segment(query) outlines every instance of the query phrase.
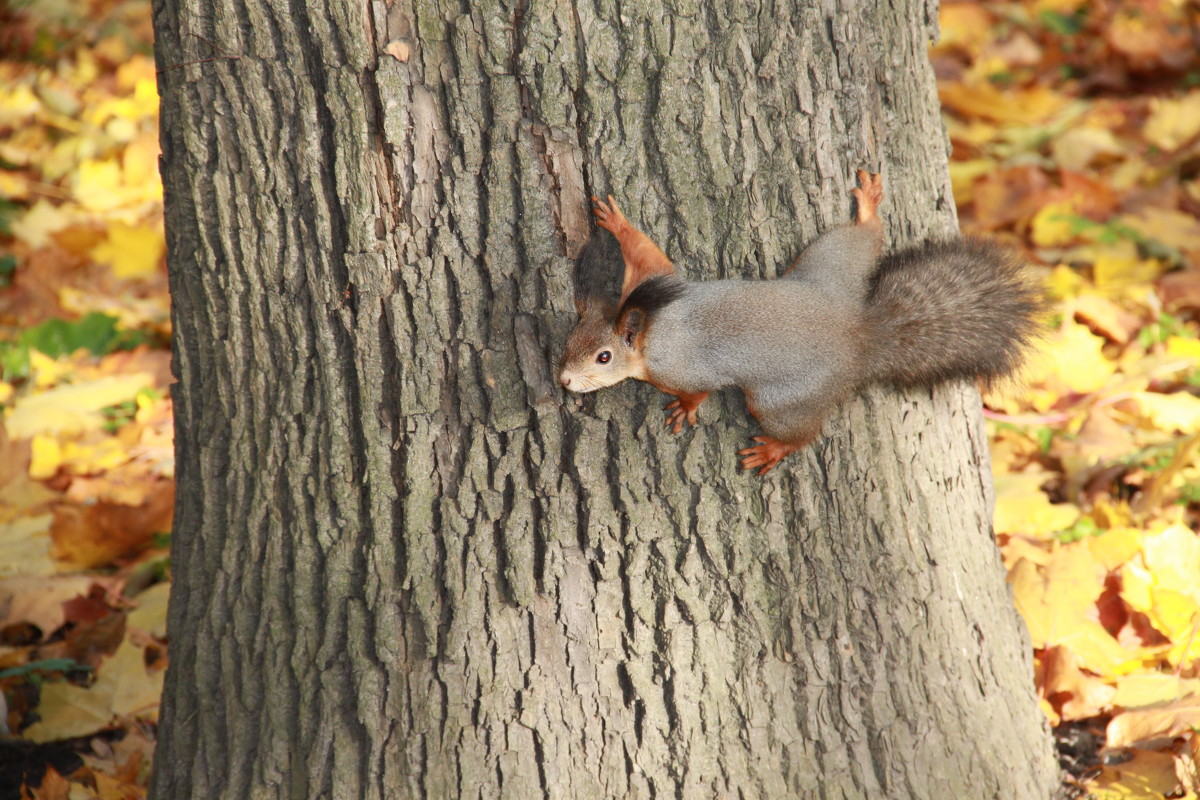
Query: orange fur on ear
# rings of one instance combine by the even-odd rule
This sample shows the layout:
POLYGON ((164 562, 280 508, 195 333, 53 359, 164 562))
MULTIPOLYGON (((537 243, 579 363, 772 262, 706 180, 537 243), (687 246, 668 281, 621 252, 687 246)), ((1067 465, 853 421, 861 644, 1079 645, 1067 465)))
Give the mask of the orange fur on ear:
POLYGON ((605 202, 593 196, 592 200, 595 205, 593 210, 599 225, 612 233, 619 243, 625 264, 625 270, 620 299, 618 306, 622 304, 631 292, 644 281, 654 276, 674 274, 675 270, 673 264, 656 244, 647 236, 629 223, 610 194, 605 202))

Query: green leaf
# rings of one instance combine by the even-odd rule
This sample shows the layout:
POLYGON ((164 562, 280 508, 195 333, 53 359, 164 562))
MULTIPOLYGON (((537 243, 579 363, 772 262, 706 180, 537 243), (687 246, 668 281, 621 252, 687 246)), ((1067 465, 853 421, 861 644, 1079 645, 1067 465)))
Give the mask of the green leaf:
POLYGON ((1083 28, 1083 18, 1081 14, 1075 14, 1067 15, 1057 11, 1048 9, 1040 12, 1039 19, 1046 28, 1053 32, 1062 36, 1071 36, 1080 33, 1083 28))

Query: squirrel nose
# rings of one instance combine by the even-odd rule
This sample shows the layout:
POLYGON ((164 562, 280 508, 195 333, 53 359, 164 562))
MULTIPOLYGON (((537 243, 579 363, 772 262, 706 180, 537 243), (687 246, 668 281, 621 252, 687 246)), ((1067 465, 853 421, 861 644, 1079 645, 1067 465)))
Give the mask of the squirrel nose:
POLYGON ((560 378, 560 382, 564 388, 569 388, 571 383, 572 378, 563 374, 560 378))

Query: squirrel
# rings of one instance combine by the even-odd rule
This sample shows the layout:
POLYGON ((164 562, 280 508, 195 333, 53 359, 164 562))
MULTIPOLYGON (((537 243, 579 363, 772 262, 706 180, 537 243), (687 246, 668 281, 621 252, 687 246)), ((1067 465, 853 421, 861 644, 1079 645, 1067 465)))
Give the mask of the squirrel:
POLYGON ((625 265, 619 301, 614 304, 596 290, 595 268, 603 246, 589 241, 578 266, 576 303, 580 321, 567 340, 560 370, 561 386, 572 392, 590 392, 635 377, 675 397, 666 406, 666 426, 678 434, 685 424, 696 425, 699 406, 714 390, 732 386, 742 389, 748 409, 766 435, 752 437, 757 444, 738 451, 742 467, 764 475, 789 454, 817 439, 828 414, 845 399, 868 384, 889 383, 902 387, 930 386, 953 378, 996 379, 1015 371, 1038 328, 1034 320, 1042 305, 1038 290, 1027 281, 1021 263, 999 247, 969 238, 925 244, 881 256, 884 232, 877 212, 884 195, 881 175, 858 171, 859 188, 851 189, 857 205, 856 223, 831 229, 809 244, 776 280, 723 280, 695 282, 682 279, 661 249, 627 220, 610 194, 606 202, 592 197, 595 220, 617 240, 625 265))

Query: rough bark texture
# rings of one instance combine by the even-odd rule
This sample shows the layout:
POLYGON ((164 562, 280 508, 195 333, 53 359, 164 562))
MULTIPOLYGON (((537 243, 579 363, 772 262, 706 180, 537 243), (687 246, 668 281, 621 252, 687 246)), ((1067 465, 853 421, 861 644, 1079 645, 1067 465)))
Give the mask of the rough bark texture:
POLYGON ((738 472, 734 453, 754 431, 736 394, 709 401, 699 430, 674 437, 662 429, 661 394, 631 382, 575 405, 556 390, 552 363, 571 324, 571 259, 588 235, 587 194, 611 192, 690 276, 775 275, 816 232, 849 218, 853 169, 882 170, 889 195, 882 212, 891 243, 945 233, 953 224, 944 139, 925 51, 936 9, 917 0, 745 4, 738 0, 500 2, 155 0, 169 251, 174 305, 179 487, 174 543, 171 650, 153 798, 605 798, 610 797, 1047 798, 1057 781, 1051 746, 1032 691, 1027 639, 1014 614, 989 529, 989 479, 977 395, 962 385, 904 396, 881 389, 851 403, 815 445, 764 480, 738 472))

